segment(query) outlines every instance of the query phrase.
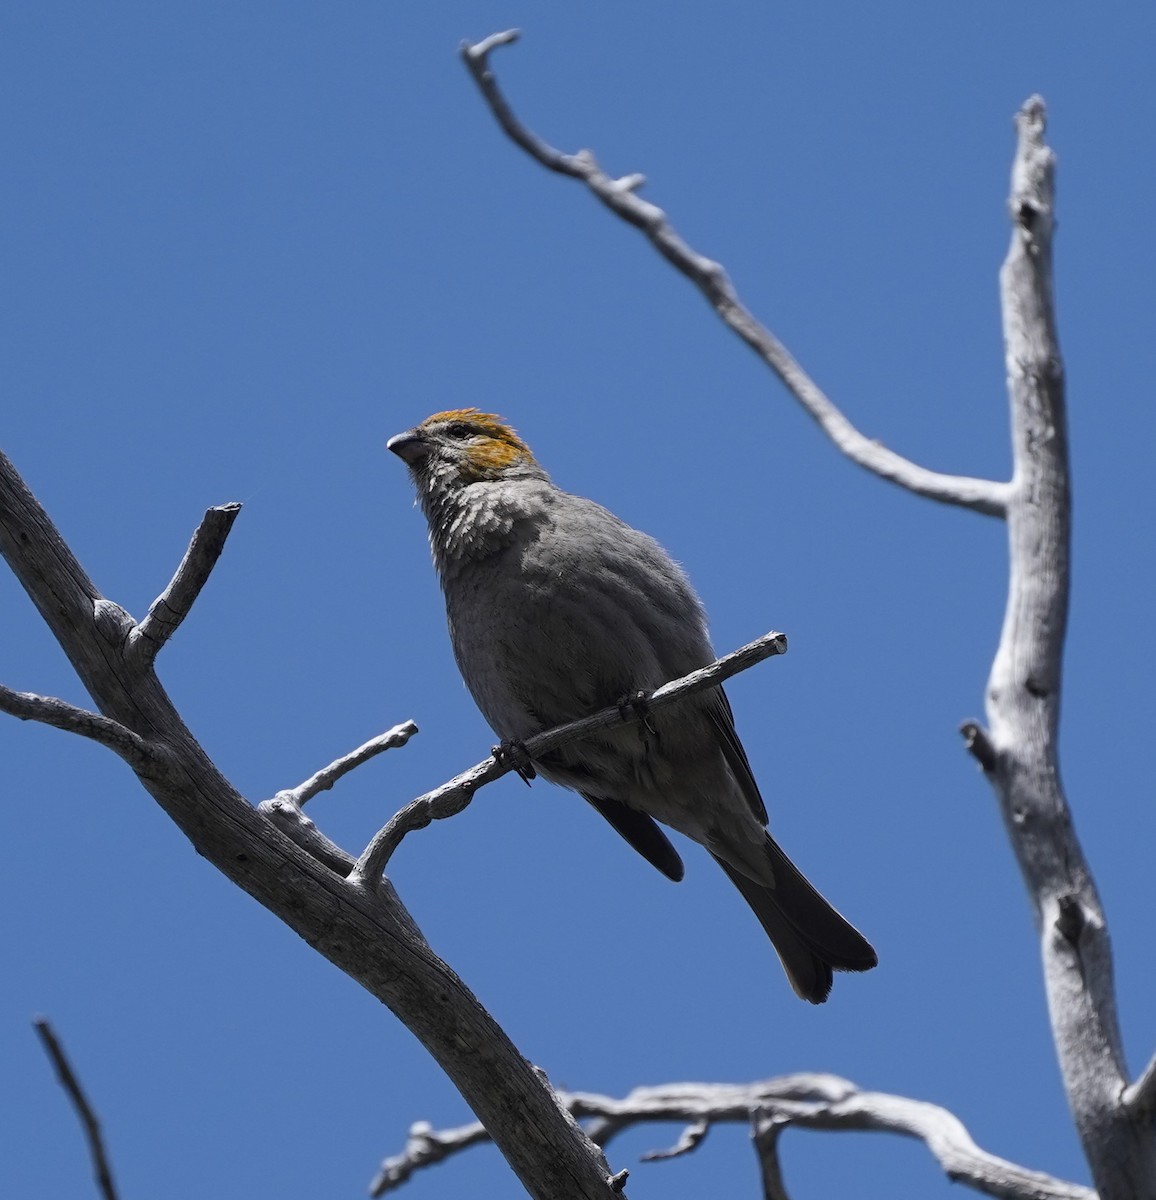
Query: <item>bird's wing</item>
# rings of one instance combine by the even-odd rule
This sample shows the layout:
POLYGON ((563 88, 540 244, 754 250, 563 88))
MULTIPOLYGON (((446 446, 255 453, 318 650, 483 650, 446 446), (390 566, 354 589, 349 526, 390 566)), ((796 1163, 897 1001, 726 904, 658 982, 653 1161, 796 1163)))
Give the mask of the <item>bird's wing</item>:
POLYGON ((616 800, 599 797, 582 791, 583 797, 620 833, 631 846, 666 876, 676 882, 683 880, 684 870, 682 860, 665 834, 651 817, 616 800))
POLYGON ((725 758, 748 803, 753 814, 765 826, 768 820, 768 814, 751 769, 745 750, 738 737, 735 727, 732 709, 723 689, 719 687, 715 691, 714 699, 708 703, 707 712, 718 735, 719 743, 725 758))

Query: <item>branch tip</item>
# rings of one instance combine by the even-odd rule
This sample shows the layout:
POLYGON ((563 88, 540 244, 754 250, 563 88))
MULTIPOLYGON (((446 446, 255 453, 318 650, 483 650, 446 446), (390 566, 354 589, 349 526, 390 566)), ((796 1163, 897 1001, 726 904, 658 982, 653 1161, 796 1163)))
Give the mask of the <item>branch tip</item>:
POLYGON ((977 721, 972 720, 963 723, 959 728, 964 740, 966 750, 973 756, 984 771, 989 774, 995 771, 998 764, 998 755, 988 734, 977 721))
POLYGON ((1156 1054, 1154 1054, 1138 1079, 1121 1093, 1121 1103, 1127 1110, 1136 1115, 1149 1114, 1156 1106, 1156 1054))
POLYGON ((243 506, 238 502, 230 502, 207 509, 174 575, 164 590, 153 603, 144 619, 129 633, 128 652, 139 667, 151 666, 160 650, 187 616, 219 559, 230 531, 243 506))
POLYGON ((476 43, 471 43, 465 39, 461 44, 461 51, 466 60, 480 61, 484 64, 488 56, 493 50, 505 45, 513 44, 521 37, 521 29, 514 28, 505 31, 493 34, 476 43))
POLYGON ((385 751, 404 746, 410 738, 419 732, 418 726, 411 720, 406 720, 363 744, 348 754, 334 761, 294 788, 277 793, 277 798, 283 798, 300 807, 321 792, 332 788, 343 776, 385 751))
POLYGON ((768 658, 786 653, 787 635, 774 631, 682 678, 665 684, 625 709, 615 703, 590 716, 535 735, 524 742, 517 754, 505 753, 491 756, 400 810, 377 833, 360 856, 349 880, 375 892, 387 863, 406 835, 439 820, 456 815, 467 807, 478 789, 517 769, 519 763, 528 762, 613 724, 643 720, 647 712, 672 704, 686 696, 707 689, 768 658))

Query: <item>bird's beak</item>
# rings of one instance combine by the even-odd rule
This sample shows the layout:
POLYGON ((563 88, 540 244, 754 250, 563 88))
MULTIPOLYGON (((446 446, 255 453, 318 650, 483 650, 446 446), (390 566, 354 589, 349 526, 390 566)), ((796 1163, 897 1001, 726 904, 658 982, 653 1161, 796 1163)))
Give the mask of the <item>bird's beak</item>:
POLYGON ((415 429, 411 429, 393 436, 386 442, 386 448, 397 455, 409 466, 415 466, 419 463, 428 455, 429 447, 423 435, 415 429))

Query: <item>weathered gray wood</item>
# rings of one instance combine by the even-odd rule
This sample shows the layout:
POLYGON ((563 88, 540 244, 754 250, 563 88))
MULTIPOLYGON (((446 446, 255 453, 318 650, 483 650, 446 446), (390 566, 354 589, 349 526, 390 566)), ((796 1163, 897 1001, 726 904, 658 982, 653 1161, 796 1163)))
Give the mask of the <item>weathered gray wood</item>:
POLYGON ((1017 116, 1018 139, 1009 202, 1013 228, 1010 248, 1000 277, 1014 463, 1011 494, 1007 506, 1010 576, 1004 623, 985 698, 989 730, 982 764, 997 796, 1008 834, 1032 902, 1037 923, 1050 1018, 1067 1097, 1101 1200, 1153 1200, 1156 1196, 1156 1147, 1151 1114, 1122 1103, 1128 1081, 1118 1024, 1109 933, 1096 888, 1076 834, 1061 781, 1058 745, 1063 653, 1070 583, 1071 498, 1063 368, 1056 330, 1052 284, 1052 250, 1055 160, 1044 141, 1045 111, 1041 98, 1031 97, 1017 116))
MULTIPOLYGON (((653 1122, 683 1122, 687 1128, 674 1149, 647 1153, 646 1159, 670 1157, 695 1150, 713 1125, 731 1123, 753 1124, 756 1147, 762 1161, 767 1200, 779 1200, 787 1194, 776 1156, 778 1136, 792 1126, 838 1131, 880 1131, 922 1140, 950 1178, 980 1193, 1006 1200, 1097 1200, 1092 1189, 1019 1166, 978 1148, 959 1119, 942 1107, 909 1098, 860 1089, 850 1081, 830 1074, 801 1073, 745 1084, 686 1083, 637 1088, 621 1099, 590 1093, 569 1093, 562 1097, 573 1115, 590 1120, 589 1133, 602 1146, 627 1129, 653 1122)), ((480 1123, 437 1131, 424 1122, 411 1127, 404 1151, 384 1160, 370 1190, 375 1197, 395 1190, 415 1173, 489 1139, 480 1123)))
POLYGON ((426 945, 391 887, 371 890, 346 879, 306 853, 239 795, 208 758, 179 717, 156 676, 148 656, 132 653, 134 621, 99 593, 9 461, 0 454, 0 549, 65 651, 103 716, 134 734, 133 739, 103 738, 129 762, 148 791, 206 859, 301 935, 303 939, 388 1006, 431 1053, 487 1128, 528 1192, 540 1200, 608 1200, 622 1193, 611 1181, 604 1156, 584 1135, 548 1087, 452 970, 426 945))

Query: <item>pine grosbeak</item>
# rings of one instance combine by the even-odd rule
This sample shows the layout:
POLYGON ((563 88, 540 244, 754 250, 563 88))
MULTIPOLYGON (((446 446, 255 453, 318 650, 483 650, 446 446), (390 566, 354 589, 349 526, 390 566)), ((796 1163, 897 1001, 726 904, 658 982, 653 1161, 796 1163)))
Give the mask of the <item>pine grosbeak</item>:
MULTIPOLYGON (((389 441, 387 447, 407 463, 429 526, 429 541, 446 602, 450 634, 459 670, 482 713, 500 739, 515 742, 654 688, 714 661, 704 610, 684 573, 652 538, 626 525, 600 505, 557 488, 516 433, 496 416, 465 408, 436 414, 389 441)), ((878 962, 873 948, 806 880, 766 831, 767 814, 723 691, 719 686, 649 715, 644 723, 616 725, 544 757, 533 764, 544 778, 581 793, 635 849, 672 880, 681 880, 684 864, 657 822, 670 826, 706 847, 740 891, 773 942, 796 994, 815 1004, 827 999, 834 969, 863 972, 878 962)))

